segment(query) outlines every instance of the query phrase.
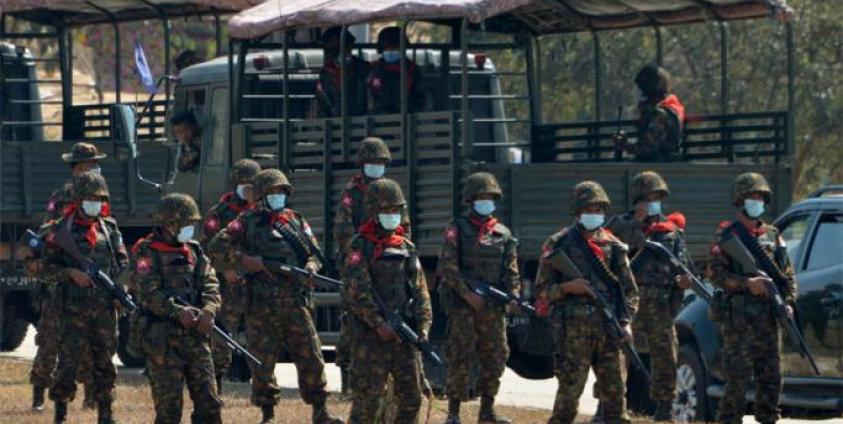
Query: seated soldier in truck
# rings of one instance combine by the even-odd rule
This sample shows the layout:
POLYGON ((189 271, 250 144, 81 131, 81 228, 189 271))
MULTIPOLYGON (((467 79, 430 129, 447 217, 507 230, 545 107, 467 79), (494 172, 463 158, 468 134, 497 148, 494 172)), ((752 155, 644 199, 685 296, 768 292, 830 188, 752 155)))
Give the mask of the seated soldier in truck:
MULTIPOLYGON (((370 106, 370 112, 374 114, 396 114, 401 113, 401 86, 399 82, 401 78, 401 34, 400 27, 386 27, 378 33, 377 46, 377 51, 382 57, 372 64, 368 79, 368 90, 371 101, 370 106)), ((422 87, 422 77, 421 70, 413 60, 406 58, 406 67, 407 113, 421 112, 425 107, 425 97, 422 87)), ((405 38, 405 45, 409 44, 405 38)))
POLYGON ((201 155, 201 130, 192 111, 186 110, 175 114, 170 120, 174 135, 179 144, 179 152, 177 165, 179 172, 198 172, 201 155))

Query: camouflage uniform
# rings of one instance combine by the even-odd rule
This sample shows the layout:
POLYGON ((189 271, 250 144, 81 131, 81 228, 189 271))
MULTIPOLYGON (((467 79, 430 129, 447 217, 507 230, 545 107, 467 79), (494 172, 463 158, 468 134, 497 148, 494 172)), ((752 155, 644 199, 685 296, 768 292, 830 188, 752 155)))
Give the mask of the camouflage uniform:
MULTIPOLYGON (((93 391, 100 408, 100 422, 111 422, 111 404, 114 399, 116 371, 111 359, 116 349, 116 314, 113 298, 106 289, 98 285, 82 289, 70 279, 70 269, 78 269, 78 264, 55 243, 55 234, 65 226, 69 226, 72 236, 82 253, 107 273, 114 274, 128 265, 128 259, 116 221, 108 216, 93 220, 82 217, 81 211, 75 212, 48 224, 42 276, 48 283, 56 286, 61 298, 60 312, 61 334, 75 336, 59 338, 59 361, 55 379, 50 389, 50 398, 56 402, 57 421, 62 423, 67 401, 73 400, 76 388, 75 380, 86 343, 93 353, 93 391)), ((77 201, 87 196, 98 196, 108 199, 108 192, 104 179, 95 173, 87 172, 74 177, 74 194, 77 201)))
MULTIPOLYGON (((517 242, 507 227, 491 215, 482 216, 472 210, 467 215, 452 220, 446 229, 438 263, 438 272, 442 278, 439 290, 444 310, 448 317, 446 352, 449 361, 446 390, 450 403, 449 419, 456 423, 459 415, 459 403, 470 400, 469 394, 471 373, 475 366, 480 370, 475 387, 482 400, 480 418, 481 422, 505 423, 510 421, 494 413, 493 406, 509 352, 506 336, 505 319, 505 305, 493 304, 487 299, 482 310, 474 310, 463 298, 470 290, 466 280, 486 283, 520 297, 520 281, 517 257, 517 242)), ((496 202, 502 198, 502 192, 494 176, 488 173, 481 172, 470 175, 466 181, 463 196, 465 202, 470 204, 479 195, 494 195, 496 202)))
MULTIPOLYGON (((350 319, 353 337, 351 367, 353 391, 353 401, 350 423, 373 423, 389 376, 393 379, 397 401, 397 423, 415 423, 421 405, 422 387, 421 369, 415 349, 409 344, 397 341, 384 341, 375 330, 386 323, 374 300, 372 290, 376 291, 387 306, 400 313, 422 338, 426 338, 432 322, 432 310, 427 286, 415 246, 404 237, 400 226, 394 231, 385 230, 373 218, 361 227, 360 232, 353 240, 345 264, 346 283, 349 287, 349 302, 353 315, 350 319)), ((374 217, 379 209, 403 205, 405 201, 399 185, 392 180, 380 179, 369 184, 366 202, 370 215, 374 217)))
MULTIPOLYGON (((317 104, 317 116, 321 118, 341 116, 341 68, 336 59, 339 55, 340 33, 340 27, 333 27, 326 32, 323 37, 323 44, 325 45, 324 64, 320 72, 315 91, 317 104)), ((349 96, 347 104, 347 112, 349 116, 365 115, 367 110, 367 79, 369 72, 369 63, 357 56, 346 56, 345 73, 345 80, 346 92, 349 96)), ((346 46, 352 46, 356 40, 350 32, 346 32, 346 46)))
MULTIPOLYGON (((684 291, 674 283, 680 272, 669 261, 654 254, 643 245, 648 240, 660 243, 684 263, 689 264, 684 238, 685 218, 678 212, 668 217, 662 214, 647 217, 644 223, 635 219, 634 212, 628 212, 612 218, 606 227, 627 244, 633 253, 632 267, 640 292, 640 309, 633 322, 636 346, 639 351, 649 349, 652 380, 650 387, 650 398, 657 403, 657 415, 659 420, 668 419, 675 389, 678 342, 673 322, 681 303, 684 291)), ((660 175, 650 170, 635 176, 632 181, 633 204, 643 201, 650 193, 659 193, 666 197, 670 194, 667 185, 660 175)))
MULTIPOLYGON (((299 389, 303 400, 314 407, 314 422, 334 422, 325 408, 327 394, 323 355, 309 306, 313 290, 305 280, 282 275, 272 275, 265 271, 246 275, 251 298, 246 319, 248 344, 255 356, 264 363, 261 367, 252 364, 252 403, 263 408, 265 421, 271 419, 280 391, 274 376, 275 363, 283 349, 290 355, 298 371, 299 389)), ((272 211, 265 200, 266 191, 274 187, 283 187, 289 194, 293 190, 284 174, 276 168, 260 171, 254 182, 257 205, 243 213, 215 236, 208 245, 214 259, 227 267, 239 267, 242 255, 259 256, 263 259, 289 263, 316 272, 321 268, 321 264, 309 247, 305 237, 316 247, 317 243, 306 220, 297 212, 288 208, 278 211, 272 211), (276 224, 288 230, 289 240, 276 228, 276 224)))
POLYGON ((134 284, 138 289, 138 302, 144 313, 140 323, 141 349, 145 357, 155 409, 155 422, 159 424, 182 422, 182 397, 185 381, 194 405, 191 421, 195 423, 221 423, 221 402, 218 397, 211 354, 210 335, 182 327, 179 322, 179 314, 186 309, 209 314, 213 317, 220 308, 221 299, 217 279, 209 260, 197 242, 180 243, 163 229, 164 225, 175 223, 181 226, 190 225, 201 219, 195 202, 187 194, 168 194, 159 201, 156 218, 162 226, 136 243, 132 250, 134 284), (177 295, 196 307, 186 307, 173 301, 177 295))
MULTIPOLYGON (((550 423, 572 423, 577 415, 578 400, 584 388, 589 368, 593 367, 600 388, 604 419, 608 422, 627 422, 620 344, 607 332, 605 320, 589 297, 564 294, 562 284, 575 278, 564 274, 553 265, 553 254, 558 249, 563 250, 575 264, 592 290, 599 292, 609 302, 615 305, 618 318, 622 325, 630 324, 638 306, 638 292, 627 258, 627 247, 606 229, 597 229, 589 236, 580 224, 574 224, 550 236, 544 244, 537 277, 536 290, 540 299, 554 303, 551 320, 554 328, 555 343, 554 368, 559 385, 550 423), (618 284, 605 282, 588 259, 594 256, 612 274, 618 284)), ((598 204, 608 210, 609 200, 601 185, 590 181, 577 184, 572 191, 571 210, 573 215, 589 205, 598 204)))
MULTIPOLYGON (((248 305, 248 287, 241 283, 230 283, 224 278, 225 267, 220 264, 215 264, 216 273, 220 282, 220 289, 223 301, 222 306, 217 315, 217 321, 223 325, 231 334, 236 336, 240 328, 245 322, 245 315, 248 305)), ((223 195, 217 204, 212 207, 207 214, 203 226, 203 233, 206 243, 223 228, 224 228, 240 214, 250 208, 251 204, 233 191, 223 195)), ((260 170, 260 164, 250 159, 243 159, 234 164, 229 178, 233 184, 252 184, 254 178, 260 170)), ((221 378, 229 368, 232 360, 231 351, 226 344, 212 340, 214 363, 218 385, 221 383, 221 378)))
POLYGON ((639 115, 637 125, 638 139, 627 146, 628 150, 635 155, 637 160, 648 162, 661 162, 676 161, 680 159, 680 148, 682 140, 685 115, 684 106, 676 95, 668 95, 670 78, 666 70, 656 66, 647 66, 640 71, 635 80, 645 97, 638 105, 639 115))
MULTIPOLYGON (((367 80, 370 102, 370 111, 374 114, 396 114, 401 113, 401 88, 400 84, 401 72, 400 62, 386 63, 382 57, 372 64, 367 80)), ((422 88, 422 75, 421 71, 415 62, 407 58, 406 65, 407 109, 408 113, 415 113, 420 112, 424 109, 426 101, 424 92, 422 88)), ((389 27, 382 30, 378 36, 378 53, 382 53, 385 45, 397 46, 400 42, 400 29, 396 27, 389 27)))
MULTIPOLYGON (((719 247, 719 242, 734 236, 740 221, 722 223, 718 228, 716 242, 712 248, 712 283, 723 291, 723 295, 716 298, 712 305, 712 319, 718 323, 723 340, 723 351, 721 355, 726 377, 725 395, 720 402, 718 421, 725 423, 740 423, 745 411, 745 395, 753 375, 757 392, 754 404, 756 420, 762 423, 773 423, 779 418, 779 398, 782 386, 782 378, 780 366, 781 346, 781 329, 773 313, 772 299, 755 296, 748 291, 747 281, 749 277, 719 247)), ((776 228, 759 220, 756 228, 746 230, 758 241, 763 250, 787 278, 787 285, 778 287, 788 305, 795 305, 797 282, 784 242, 776 228)), ((761 174, 747 173, 737 177, 733 186, 733 198, 738 207, 747 194, 762 193, 769 204, 771 191, 761 174)))

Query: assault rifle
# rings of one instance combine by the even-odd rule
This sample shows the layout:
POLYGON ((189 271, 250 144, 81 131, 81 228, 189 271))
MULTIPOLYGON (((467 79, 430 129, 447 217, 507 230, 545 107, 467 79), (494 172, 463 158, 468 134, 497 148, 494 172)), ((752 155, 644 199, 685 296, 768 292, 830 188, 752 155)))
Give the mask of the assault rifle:
POLYGON ((713 290, 700 280, 682 261, 677 258, 675 254, 669 250, 660 243, 648 240, 645 243, 645 247, 657 255, 667 260, 676 268, 691 278, 691 288, 695 294, 710 304, 713 298, 713 290))
MULTIPOLYGON (((615 313, 614 305, 609 303, 597 290, 590 290, 594 297, 594 301, 611 333, 611 336, 620 342, 625 354, 631 361, 634 367, 644 374, 648 382, 652 381, 648 370, 630 341, 623 341, 624 331, 615 313)), ((552 264, 567 277, 572 278, 583 278, 583 275, 566 253, 560 247, 549 255, 552 264)))
POLYGON ((436 366, 440 366, 443 362, 441 358, 431 347, 429 341, 424 340, 396 313, 387 306, 377 291, 372 287, 370 291, 375 302, 382 316, 386 322, 395 332, 402 341, 411 345, 422 354, 425 358, 436 366))
POLYGON ((340 290, 343 285, 341 281, 319 274, 310 272, 302 268, 271 260, 263 260, 263 265, 269 272, 287 275, 293 277, 312 277, 316 285, 324 289, 333 290, 340 290))
POLYGON ((526 313, 531 316, 536 316, 536 311, 535 307, 525 300, 499 289, 493 285, 480 281, 473 281, 464 277, 462 279, 471 291, 485 299, 494 301, 496 303, 505 305, 511 302, 516 302, 517 306, 526 313))
MULTIPOLYGON (((229 334, 214 320, 213 323, 213 331, 219 338, 223 340, 228 347, 236 354, 244 357, 258 366, 263 366, 262 361, 261 361, 245 348, 241 345, 229 334)), ((176 296, 172 298, 176 304, 183 306, 196 308, 195 306, 180 296, 176 296)))
MULTIPOLYGON (((96 284, 106 289, 112 297, 119 301, 128 312, 134 311, 137 307, 131 297, 124 289, 121 285, 117 284, 104 272, 100 269, 98 265, 80 251, 70 232, 69 227, 65 225, 55 233, 54 241, 59 247, 77 263, 81 270, 87 274, 96 284)), ((37 252, 43 250, 44 243, 40 236, 31 230, 27 230, 22 240, 33 250, 37 252)))
POLYGON ((728 238, 719 244, 720 249, 736 262, 747 275, 761 276, 766 278, 765 286, 768 297, 773 300, 775 315, 780 324, 786 331, 792 343, 794 349, 799 352, 800 356, 807 359, 816 375, 821 375, 813 356, 793 317, 787 313, 786 304, 776 282, 764 271, 758 266, 758 262, 744 243, 736 236, 728 238))

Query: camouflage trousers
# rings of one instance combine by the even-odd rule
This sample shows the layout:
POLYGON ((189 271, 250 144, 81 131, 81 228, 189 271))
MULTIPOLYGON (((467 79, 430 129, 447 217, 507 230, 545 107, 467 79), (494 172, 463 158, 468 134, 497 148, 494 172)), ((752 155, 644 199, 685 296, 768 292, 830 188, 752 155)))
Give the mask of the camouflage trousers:
POLYGON ((721 356, 725 373, 726 384, 724 396, 721 400, 718 413, 718 422, 729 424, 741 422, 746 406, 745 395, 751 380, 754 377, 757 392, 754 405, 756 420, 760 422, 775 422, 779 417, 779 399, 782 387, 782 376, 780 367, 781 329, 770 312, 769 304, 765 304, 767 310, 757 314, 745 314, 738 318, 734 313, 721 324, 721 332, 723 339, 723 352, 721 356))
POLYGON ((446 355, 449 362, 446 385, 446 393, 449 399, 468 401, 472 370, 477 366, 478 372, 476 390, 479 395, 495 397, 500 386, 500 378, 504 372, 509 351, 506 336, 504 313, 501 308, 487 306, 479 311, 475 311, 465 304, 459 304, 448 310, 448 324, 446 344, 446 355))
MULTIPOLYGON (((53 375, 57 366, 61 325, 60 311, 55 301, 51 299, 42 300, 41 314, 37 326, 37 332, 35 338, 35 342, 38 348, 35 356, 30 374, 30 381, 33 386, 47 388, 53 384, 53 375)), ((91 374, 92 361, 91 352, 86 345, 83 349, 83 354, 76 381, 89 385, 93 378, 91 374)))
POLYGON ((63 302, 60 313, 61 329, 59 345, 58 364, 54 381, 50 389, 50 399, 54 401, 67 402, 74 400, 76 389, 76 377, 88 346, 91 353, 93 396, 98 402, 113 402, 115 394, 116 369, 112 361, 117 346, 117 317, 111 299, 106 299, 101 296, 90 296, 89 298, 63 302))
MULTIPOLYGON (((222 306, 216 317, 217 322, 221 324, 235 339, 240 328, 245 322, 245 313, 248 307, 248 286, 245 284, 234 285, 223 282, 221 283, 222 293, 222 306)), ((224 375, 231 365, 232 361, 232 353, 230 348, 223 342, 216 338, 212 338, 213 357, 214 367, 218 376, 224 375)))
POLYGON ((183 330, 165 321, 156 321, 149 327, 149 331, 145 338, 146 363, 156 413, 155 424, 180 423, 183 409, 183 390, 186 383, 194 408, 191 418, 192 423, 221 423, 221 402, 217 393, 209 336, 183 330))
POLYGON ((667 288, 648 285, 640 285, 640 308, 632 324, 635 343, 637 351, 649 351, 652 382, 650 388, 650 397, 655 401, 670 401, 674 399, 678 343, 675 328, 673 324, 675 308, 672 301, 673 290, 667 288))
POLYGON ((380 403, 385 394, 385 387, 388 377, 392 376, 395 394, 397 402, 395 424, 408 423, 416 423, 422 400, 422 395, 420 362, 413 347, 405 343, 397 342, 384 342, 372 329, 352 316, 354 342, 352 346, 351 377, 353 402, 349 422, 353 424, 369 424, 375 422, 380 403))
POLYGON ((549 424, 573 423, 577 413, 579 399, 584 389, 589 369, 593 369, 597 379, 595 387, 599 388, 604 421, 612 423, 627 422, 625 394, 620 347, 607 332, 603 320, 595 309, 583 306, 565 307, 564 316, 554 316, 554 325, 556 349, 554 357, 554 373, 559 383, 549 424))
POLYGON ((340 307, 341 312, 340 321, 340 335, 338 343, 336 347, 336 355, 335 364, 342 369, 348 369, 351 361, 351 345, 352 341, 351 318, 352 313, 347 301, 349 297, 345 284, 340 291, 341 302, 340 307))
POLYGON ((280 391, 274 375, 275 364, 282 351, 286 351, 296 366, 300 394, 305 403, 312 404, 324 401, 327 396, 326 388, 327 382, 324 371, 324 362, 318 337, 310 310, 299 299, 285 298, 258 299, 252 298, 248 314, 246 318, 248 344, 250 349, 263 364, 262 367, 250 362, 252 374, 252 391, 251 402, 257 406, 272 405, 277 404, 280 391))

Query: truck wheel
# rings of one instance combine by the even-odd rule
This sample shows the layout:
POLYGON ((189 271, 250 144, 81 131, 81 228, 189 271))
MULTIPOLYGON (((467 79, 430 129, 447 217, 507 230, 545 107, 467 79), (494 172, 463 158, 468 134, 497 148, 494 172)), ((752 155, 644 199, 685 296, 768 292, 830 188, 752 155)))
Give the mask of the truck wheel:
POLYGON ((547 356, 532 355, 512 350, 507 362, 507 366, 514 371, 520 376, 527 379, 545 379, 553 377, 553 357, 549 355, 547 356))
POLYGON ((706 371, 696 347, 692 344, 683 344, 678 353, 678 360, 676 376, 676 396, 673 402, 673 415, 676 422, 712 421, 714 417, 714 408, 706 393, 707 385, 707 378, 706 371))
POLYGON ((4 352, 13 351, 21 345, 26 336, 30 322, 19 312, 18 308, 10 307, 5 312, 3 319, 3 338, 0 344, 0 349, 4 352))
POLYGON ((145 366, 145 361, 143 357, 133 355, 128 349, 129 331, 129 319, 127 315, 119 318, 118 325, 118 337, 117 354, 124 366, 130 368, 139 368, 145 366))

